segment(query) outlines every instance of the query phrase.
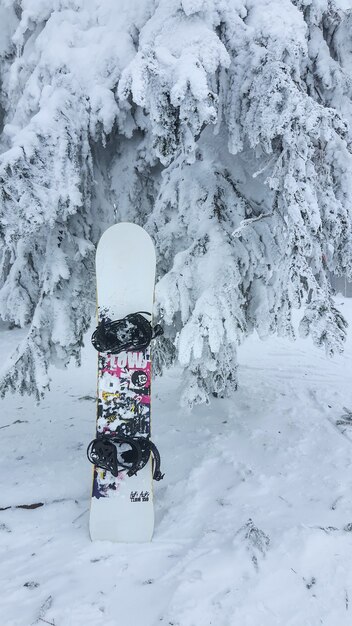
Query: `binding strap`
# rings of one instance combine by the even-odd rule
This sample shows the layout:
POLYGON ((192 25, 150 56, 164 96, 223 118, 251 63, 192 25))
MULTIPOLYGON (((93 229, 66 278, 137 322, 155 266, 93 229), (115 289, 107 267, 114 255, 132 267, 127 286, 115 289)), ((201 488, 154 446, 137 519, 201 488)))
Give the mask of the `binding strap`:
POLYGON ((153 327, 150 322, 143 315, 147 315, 151 317, 151 313, 143 311, 130 314, 121 319, 117 320, 102 319, 98 325, 92 336, 92 343, 96 350, 103 353, 117 354, 123 351, 134 351, 145 350, 149 345, 152 339, 162 334, 163 330, 159 323, 153 327))
POLYGON ((165 475, 161 473, 160 466, 160 455, 158 450, 154 443, 148 438, 143 438, 123 437, 112 434, 110 435, 102 435, 90 442, 87 449, 87 456, 89 461, 97 467, 110 471, 116 478, 121 471, 126 471, 128 476, 133 476, 146 465, 151 455, 153 459, 153 479, 157 481, 161 480, 165 475))

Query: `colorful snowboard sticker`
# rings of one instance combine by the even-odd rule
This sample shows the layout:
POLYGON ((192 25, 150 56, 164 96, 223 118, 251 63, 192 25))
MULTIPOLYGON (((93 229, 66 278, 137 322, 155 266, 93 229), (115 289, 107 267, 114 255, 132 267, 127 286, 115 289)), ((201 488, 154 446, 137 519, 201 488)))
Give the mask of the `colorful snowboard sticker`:
MULTIPOLYGON (((97 417, 97 436, 102 435, 116 434, 121 436, 134 437, 148 436, 150 432, 150 405, 151 383, 151 373, 150 348, 143 352, 123 352, 118 355, 109 355, 99 354, 98 368, 100 373, 99 380, 97 417)), ((109 489, 118 490, 119 482, 126 477, 122 471, 117 479, 106 470, 95 467, 92 496, 98 498, 108 496, 109 489)))

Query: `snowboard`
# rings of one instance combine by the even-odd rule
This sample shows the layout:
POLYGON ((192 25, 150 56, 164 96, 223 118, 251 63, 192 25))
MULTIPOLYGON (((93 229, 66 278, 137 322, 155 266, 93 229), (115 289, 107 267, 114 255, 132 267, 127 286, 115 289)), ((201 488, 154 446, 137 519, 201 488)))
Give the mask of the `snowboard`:
MULTIPOLYGON (((97 310, 98 323, 103 323, 107 320, 119 320, 135 312, 142 312, 143 317, 150 322, 153 305, 156 259, 154 245, 146 230, 132 223, 119 223, 107 229, 99 241, 96 254, 97 310)), ((104 437, 109 446, 112 437, 133 438, 143 442, 149 441, 151 434, 151 345, 143 349, 122 351, 117 354, 98 351, 97 402, 96 437, 104 437)), ((151 453, 144 467, 132 475, 122 470, 115 475, 109 470, 94 465, 89 527, 91 540, 109 540, 115 542, 146 542, 151 540, 154 526, 153 489, 153 462, 151 453)), ((131 451, 128 445, 121 444, 119 451, 127 450, 126 457, 131 451)))

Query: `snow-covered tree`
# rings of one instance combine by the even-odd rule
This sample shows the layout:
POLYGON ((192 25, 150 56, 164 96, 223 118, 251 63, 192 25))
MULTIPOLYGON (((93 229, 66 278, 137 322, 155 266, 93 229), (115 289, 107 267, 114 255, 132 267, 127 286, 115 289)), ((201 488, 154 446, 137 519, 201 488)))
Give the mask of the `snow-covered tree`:
POLYGON ((127 32, 114 32, 109 24, 113 5, 104 10, 94 4, 62 2, 45 3, 26 0, 20 3, 2 3, 0 24, 3 30, 1 57, 1 101, 3 124, 1 137, 0 182, 1 263, 0 268, 0 316, 12 325, 26 328, 26 336, 5 365, 1 389, 17 388, 40 395, 49 383, 47 370, 50 362, 65 363, 73 356, 79 359, 82 336, 90 324, 95 298, 94 273, 94 244, 105 221, 103 208, 98 216, 92 216, 91 203, 94 186, 93 163, 93 145, 107 144, 107 137, 122 119, 129 126, 127 107, 119 108, 114 95, 114 89, 121 73, 121 58, 126 63, 132 55, 132 42, 127 32))
POLYGON ((7 322, 27 329, 22 344, 9 361, 1 387, 41 392, 46 386, 48 362, 66 362, 73 355, 78 357, 83 334, 93 313, 93 247, 104 227, 122 219, 144 224, 156 242, 158 256, 157 308, 164 320, 167 335, 157 350, 158 369, 176 359, 187 371, 183 400, 190 404, 207 401, 211 394, 224 395, 237 387, 236 347, 254 328, 262 338, 273 332, 293 337, 292 308, 302 308, 301 332, 331 353, 342 350, 347 325, 333 303, 329 278, 330 274, 352 276, 352 151, 351 147, 352 93, 351 11, 342 0, 134 0, 120 2, 93 0, 23 0, 19 2, 1 1, 0 25, 1 136, 0 174, 1 180, 0 233, 2 249, 0 315, 7 322))

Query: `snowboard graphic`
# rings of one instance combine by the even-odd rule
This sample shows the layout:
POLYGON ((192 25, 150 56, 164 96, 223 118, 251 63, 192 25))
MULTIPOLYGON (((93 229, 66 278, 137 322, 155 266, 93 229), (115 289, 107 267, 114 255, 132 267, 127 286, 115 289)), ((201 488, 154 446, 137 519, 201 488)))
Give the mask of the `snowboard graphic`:
POLYGON ((113 353, 110 349, 106 350, 100 338, 102 328, 109 339, 117 319, 117 336, 122 341, 134 330, 135 317, 147 332, 151 327, 156 261, 153 242, 143 228, 130 223, 121 223, 110 227, 102 236, 97 247, 96 260, 98 319, 100 326, 92 337, 93 344, 99 351, 98 358, 97 411, 96 438, 88 448, 88 458, 93 462, 100 463, 100 454, 104 459, 103 467, 94 465, 90 518, 90 533, 92 540, 109 540, 117 542, 137 542, 150 541, 153 533, 154 519, 152 482, 153 478, 153 460, 150 447, 151 421, 151 373, 150 344, 143 348, 134 348, 113 353), (93 342, 97 332, 101 332, 97 340, 93 342))

